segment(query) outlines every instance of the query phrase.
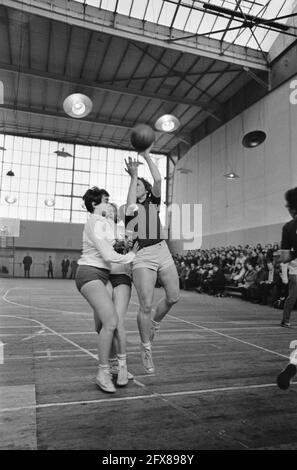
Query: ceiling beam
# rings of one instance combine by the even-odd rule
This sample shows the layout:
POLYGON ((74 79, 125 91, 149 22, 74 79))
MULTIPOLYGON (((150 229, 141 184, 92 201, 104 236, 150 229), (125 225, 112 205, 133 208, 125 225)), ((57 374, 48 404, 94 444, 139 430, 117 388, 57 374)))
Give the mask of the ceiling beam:
POLYGON ((36 116, 60 119, 70 121, 76 121, 80 123, 91 124, 96 124, 108 127, 115 127, 126 131, 132 128, 136 123, 128 123, 124 124, 120 122, 112 121, 108 120, 99 120, 95 118, 84 118, 80 120, 72 118, 64 113, 36 108, 21 106, 15 106, 6 104, 0 105, 0 110, 7 111, 12 111, 15 113, 25 113, 30 114, 36 116))
POLYGON ((160 93, 151 93, 141 90, 131 90, 113 85, 101 84, 96 82, 78 78, 72 78, 62 75, 22 67, 20 70, 18 66, 1 63, 0 61, 0 71, 12 72, 18 75, 23 75, 40 79, 57 81, 58 82, 72 85, 75 87, 81 87, 94 89, 103 91, 104 92, 108 92, 130 96, 134 96, 172 103, 202 108, 206 111, 213 112, 217 111, 213 105, 209 105, 207 100, 196 100, 173 96, 160 93))
POLYGON ((255 50, 237 45, 233 45, 225 52, 223 52, 224 46, 229 46, 229 43, 225 42, 222 49, 222 43, 218 40, 211 38, 200 37, 199 40, 195 38, 182 39, 177 43, 169 43, 168 40, 174 36, 181 36, 181 31, 160 25, 104 10, 70 0, 67 1, 67 10, 65 7, 66 4, 64 0, 24 0, 21 2, 17 0, 0 0, 0 4, 26 12, 80 27, 127 39, 195 55, 203 56, 214 60, 218 60, 252 68, 260 70, 268 70, 267 65, 261 54, 255 50))

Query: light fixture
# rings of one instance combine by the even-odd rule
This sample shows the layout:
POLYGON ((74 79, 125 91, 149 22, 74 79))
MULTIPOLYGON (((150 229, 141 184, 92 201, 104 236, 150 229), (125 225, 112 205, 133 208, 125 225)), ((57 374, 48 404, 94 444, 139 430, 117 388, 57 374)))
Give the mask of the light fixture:
POLYGON ((5 196, 5 201, 9 204, 14 204, 17 200, 17 199, 13 194, 9 194, 5 196))
POLYGON ((58 150, 54 152, 55 154, 56 152, 57 156, 66 157, 64 158, 68 157, 72 157, 72 155, 64 150, 64 146, 62 149, 63 150, 58 150))
POLYGON ((238 178, 240 178, 237 174, 231 171, 231 172, 228 173, 223 176, 226 177, 228 179, 232 180, 238 178))
POLYGON ((64 101, 63 104, 63 108, 66 114, 74 118, 80 119, 85 117, 91 112, 93 105, 91 100, 88 96, 78 93, 69 95, 64 101))
POLYGON ((162 132, 169 132, 167 133, 173 132, 179 128, 180 124, 179 120, 173 115, 169 114, 165 114, 160 117, 159 117, 155 123, 155 129, 162 132))
POLYGON ((262 131, 258 130, 247 133, 244 136, 242 141, 242 145, 247 148, 253 148, 258 146, 264 142, 266 138, 266 133, 262 131))
POLYGON ((11 170, 9 170, 6 175, 7 176, 11 177, 15 176, 14 172, 11 170))
POLYGON ((47 197, 44 202, 44 204, 48 207, 53 207, 55 205, 55 201, 54 197, 47 197))

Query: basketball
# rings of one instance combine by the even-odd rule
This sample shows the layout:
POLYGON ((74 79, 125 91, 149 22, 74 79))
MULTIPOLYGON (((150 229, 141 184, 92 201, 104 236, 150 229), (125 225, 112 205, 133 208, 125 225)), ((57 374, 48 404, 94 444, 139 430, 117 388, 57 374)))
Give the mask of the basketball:
POLYGON ((144 124, 140 124, 133 128, 131 134, 130 140, 132 145, 138 152, 142 152, 148 148, 154 142, 155 138, 155 134, 153 129, 149 126, 144 124))

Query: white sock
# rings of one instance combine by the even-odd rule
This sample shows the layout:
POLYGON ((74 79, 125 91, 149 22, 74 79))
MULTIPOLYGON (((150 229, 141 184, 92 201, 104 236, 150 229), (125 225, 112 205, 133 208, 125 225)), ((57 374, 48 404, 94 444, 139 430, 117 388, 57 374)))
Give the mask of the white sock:
POLYGON ((118 362, 120 367, 123 366, 127 365, 126 364, 126 354, 117 354, 118 362))
POLYGON ((109 360, 108 360, 110 365, 117 365, 118 361, 118 358, 116 357, 112 357, 114 358, 109 358, 109 360))
POLYGON ((158 322, 154 320, 152 320, 152 323, 155 329, 155 330, 159 330, 160 328, 160 323, 162 322, 158 322))

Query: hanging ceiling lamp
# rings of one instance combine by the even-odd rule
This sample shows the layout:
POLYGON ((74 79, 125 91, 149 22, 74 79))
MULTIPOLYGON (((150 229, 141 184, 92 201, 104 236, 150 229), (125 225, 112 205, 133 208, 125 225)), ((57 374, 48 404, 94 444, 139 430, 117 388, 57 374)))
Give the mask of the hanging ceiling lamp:
POLYGON ((252 148, 256 147, 260 145, 264 142, 266 138, 266 133, 263 131, 257 130, 248 133, 244 135, 242 142, 242 145, 247 148, 252 148))
POLYGON ((9 204, 14 204, 17 200, 16 196, 13 195, 13 194, 9 194, 5 196, 5 201, 9 204))
POLYGON ((53 207, 55 205, 55 201, 54 197, 47 197, 44 202, 44 204, 48 207, 53 207))
POLYGON ((231 172, 228 173, 223 176, 226 177, 228 179, 233 180, 237 178, 240 178, 237 174, 231 171, 231 172))
POLYGON ((178 119, 173 115, 169 114, 165 114, 160 117, 159 117, 155 123, 155 129, 162 132, 169 132, 167 133, 173 132, 179 128, 180 127, 180 123, 178 119))
POLYGON ((73 156, 69 153, 65 151, 64 147, 63 146, 62 150, 58 150, 53 153, 57 154, 57 156, 66 157, 64 158, 68 157, 72 157, 73 156))
MULTIPOLYGON (((10 181, 10 193, 5 196, 5 201, 9 204, 13 204, 17 201, 17 197, 15 196, 11 193, 12 179, 10 181)), ((6 175, 7 176, 11 178, 15 176, 14 172, 11 170, 9 170, 6 175)))
POLYGON ((88 96, 78 93, 69 95, 64 101, 63 104, 63 108, 66 114, 74 118, 80 119, 85 117, 91 112, 93 105, 91 100, 88 96))

